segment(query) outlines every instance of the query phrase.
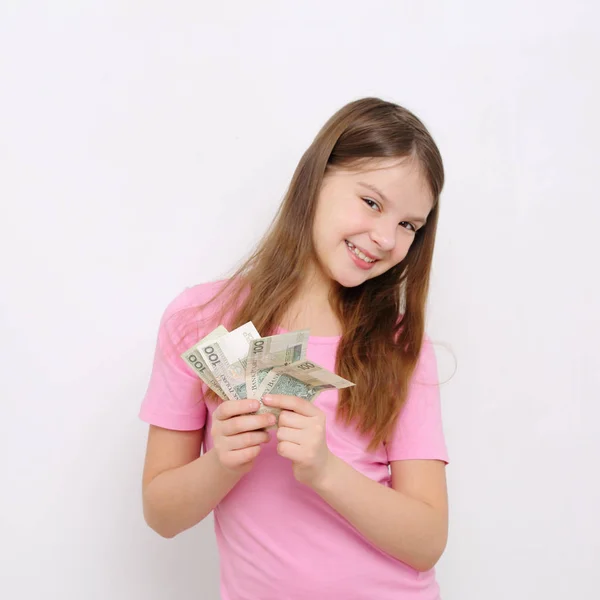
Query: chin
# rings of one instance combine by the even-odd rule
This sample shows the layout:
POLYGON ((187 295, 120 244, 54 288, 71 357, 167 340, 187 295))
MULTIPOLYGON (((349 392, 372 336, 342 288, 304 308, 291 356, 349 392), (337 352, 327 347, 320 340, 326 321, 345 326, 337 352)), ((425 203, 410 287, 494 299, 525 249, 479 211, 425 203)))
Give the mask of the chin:
POLYGON ((363 274, 359 273, 337 273, 332 276, 332 279, 336 281, 340 286, 348 288, 357 287, 373 277, 372 273, 367 273, 363 274))

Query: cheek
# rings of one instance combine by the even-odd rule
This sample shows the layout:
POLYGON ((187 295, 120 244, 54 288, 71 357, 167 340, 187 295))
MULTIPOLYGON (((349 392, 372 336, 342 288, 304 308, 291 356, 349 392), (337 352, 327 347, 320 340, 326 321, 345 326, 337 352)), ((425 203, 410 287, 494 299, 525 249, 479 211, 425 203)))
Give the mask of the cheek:
POLYGON ((348 227, 348 223, 343 219, 336 215, 323 213, 321 216, 323 217, 316 225, 314 229, 315 242, 315 246, 323 251, 329 252, 334 251, 343 239, 351 235, 354 230, 348 227))
POLYGON ((407 239, 407 236, 400 234, 399 239, 394 250, 391 260, 394 266, 401 262, 405 258, 408 253, 414 239, 414 238, 407 239))
POLYGON ((313 225, 313 234, 315 237, 322 245, 332 238, 334 233, 338 230, 339 223, 339 219, 336 218, 331 206, 327 205, 322 205, 317 208, 313 225))
POLYGON ((315 254, 314 257, 321 265, 326 265, 329 261, 335 245, 335 230, 331 227, 327 227, 327 220, 320 220, 313 226, 313 245, 315 254))

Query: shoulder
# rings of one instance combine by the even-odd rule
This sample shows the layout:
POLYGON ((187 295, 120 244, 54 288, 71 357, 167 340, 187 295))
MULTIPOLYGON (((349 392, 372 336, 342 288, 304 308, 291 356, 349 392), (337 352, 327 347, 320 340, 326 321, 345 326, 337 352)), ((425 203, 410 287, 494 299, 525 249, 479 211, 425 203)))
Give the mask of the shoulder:
POLYGON ((195 343, 211 330, 217 326, 223 302, 219 299, 212 301, 223 289, 229 280, 220 280, 211 282, 202 283, 187 287, 170 300, 163 312, 160 323, 160 332, 163 343, 175 346, 177 351, 183 351, 195 343))
POLYGON ((422 343, 415 370, 415 374, 426 374, 428 373, 432 375, 435 373, 435 381, 429 381, 429 383, 437 384, 437 363, 434 343, 432 341, 430 337, 425 333, 422 343))
POLYGON ((220 280, 209 282, 201 283, 189 286, 175 296, 168 304, 165 313, 169 316, 185 309, 202 306, 211 300, 215 295, 219 293, 229 280, 220 280))
MULTIPOLYGON (((422 340, 415 368, 413 372, 412 381, 413 383, 419 380, 421 375, 429 375, 429 379, 433 374, 433 381, 427 381, 430 383, 437 384, 437 363, 434 342, 425 330, 422 340)), ((397 323, 400 330, 402 329, 402 314, 400 314, 397 323)))
POLYGON ((406 399, 387 445, 388 460, 421 459, 434 459, 449 462, 443 427, 437 363, 434 344, 429 337, 425 334, 415 368, 408 387, 406 399))

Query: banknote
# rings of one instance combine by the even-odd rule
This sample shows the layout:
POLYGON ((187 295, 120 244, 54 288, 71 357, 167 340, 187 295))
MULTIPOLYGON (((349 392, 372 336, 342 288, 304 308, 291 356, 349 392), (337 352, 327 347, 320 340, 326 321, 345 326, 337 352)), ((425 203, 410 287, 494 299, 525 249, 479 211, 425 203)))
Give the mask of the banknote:
POLYGON ((214 340, 229 332, 224 326, 220 325, 191 348, 184 352, 181 356, 190 369, 196 374, 220 397, 226 401, 227 397, 211 371, 207 367, 206 363, 203 358, 199 348, 201 344, 214 340))
MULTIPOLYGON (((296 396, 311 401, 322 391, 330 389, 341 389, 355 385, 355 384, 331 372, 310 360, 303 360, 286 366, 275 367, 266 375, 259 388, 258 393, 260 398, 267 394, 278 394, 296 396)), ((267 409, 277 415, 281 413, 279 409, 267 409)), ((267 407, 261 407, 263 413, 267 407)))
POLYGON ((259 399, 258 390, 260 385, 266 376, 273 368, 288 365, 305 359, 310 330, 306 329, 252 340, 248 354, 248 358, 246 370, 246 381, 248 398, 259 399))
POLYGON ((251 341, 261 337, 251 321, 218 338, 197 345, 204 360, 228 399, 233 400, 239 400, 247 397, 246 386, 246 370, 249 347, 251 341))

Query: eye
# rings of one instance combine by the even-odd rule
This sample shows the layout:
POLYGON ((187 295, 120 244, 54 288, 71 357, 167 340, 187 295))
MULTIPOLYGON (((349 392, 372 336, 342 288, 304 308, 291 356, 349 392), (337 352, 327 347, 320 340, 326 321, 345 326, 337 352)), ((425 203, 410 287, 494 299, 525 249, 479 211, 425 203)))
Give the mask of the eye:
POLYGON ((400 222, 400 224, 401 226, 406 228, 410 231, 415 232, 417 231, 417 229, 415 225, 409 222, 403 221, 404 222, 400 222))
POLYGON ((379 211, 380 209, 380 208, 378 204, 373 200, 369 198, 362 198, 362 199, 366 204, 372 208, 377 208, 379 211))

